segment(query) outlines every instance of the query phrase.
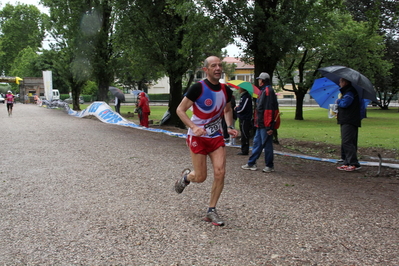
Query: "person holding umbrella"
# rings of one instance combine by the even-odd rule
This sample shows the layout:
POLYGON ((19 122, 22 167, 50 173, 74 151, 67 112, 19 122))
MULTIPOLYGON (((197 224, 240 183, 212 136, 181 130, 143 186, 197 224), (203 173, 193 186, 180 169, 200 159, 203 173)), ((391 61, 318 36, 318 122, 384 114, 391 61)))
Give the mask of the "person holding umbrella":
MULTIPOLYGON (((123 92, 119 88, 113 87, 109 87, 109 92, 110 90, 111 94, 115 96, 115 112, 119 114, 120 114, 120 108, 121 102, 125 101, 125 96, 123 92)), ((70 95, 71 97, 71 94, 70 95)))
POLYGON ((337 123, 340 124, 341 138, 342 157, 344 161, 342 166, 337 167, 338 170, 347 171, 349 172, 361 169, 357 156, 358 129, 361 125, 361 104, 362 104, 357 91, 347 79, 341 78, 339 82, 340 90, 342 97, 336 101, 338 106, 337 123))
POLYGON ((357 156, 358 129, 361 125, 361 119, 365 117, 365 110, 364 99, 366 99, 377 102, 374 86, 368 78, 359 72, 349 67, 336 65, 320 68, 318 70, 322 75, 332 81, 339 86, 342 97, 336 101, 338 108, 337 122, 341 127, 341 142, 342 156, 344 160, 344 165, 338 167, 338 170, 353 171, 361 169, 357 156))
POLYGON ((120 113, 120 108, 121 102, 119 98, 117 97, 115 97, 115 110, 119 115, 120 113))

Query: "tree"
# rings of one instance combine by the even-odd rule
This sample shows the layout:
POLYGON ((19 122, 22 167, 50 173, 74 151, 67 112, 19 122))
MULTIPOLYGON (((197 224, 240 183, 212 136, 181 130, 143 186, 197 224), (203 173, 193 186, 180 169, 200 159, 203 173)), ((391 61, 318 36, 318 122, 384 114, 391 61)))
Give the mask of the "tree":
POLYGON ((131 44, 132 49, 142 57, 145 61, 144 65, 152 65, 167 74, 169 78, 170 88, 170 93, 169 108, 171 115, 169 122, 170 124, 182 126, 182 124, 176 113, 176 109, 182 98, 182 87, 183 77, 188 70, 195 71, 198 67, 200 62, 208 56, 213 54, 220 55, 221 49, 227 45, 229 33, 225 32, 223 27, 216 25, 211 18, 206 16, 201 8, 195 5, 194 1, 178 0, 138 0, 133 3, 119 3, 118 5, 121 22, 117 29, 119 36, 127 39, 131 44))
POLYGON ((42 50, 36 59, 34 66, 35 68, 40 70, 40 74, 37 76, 42 76, 42 70, 48 70, 52 71, 53 88, 59 90, 63 94, 69 93, 70 89, 69 83, 67 78, 70 73, 65 71, 66 69, 66 63, 63 59, 63 54, 64 55, 63 51, 51 50, 42 50))
POLYGON ((376 69, 375 73, 377 73, 374 78, 374 84, 380 99, 380 103, 379 106, 383 109, 387 109, 392 98, 398 91, 395 82, 397 72, 396 71, 396 65, 397 63, 395 53, 396 47, 395 49, 399 25, 399 2, 391 0, 361 0, 359 1, 349 0, 345 2, 349 11, 353 16, 356 21, 365 22, 369 24, 371 28, 377 30, 384 39, 387 49, 384 58, 387 61, 393 63, 393 69, 389 74, 381 73, 376 69))
POLYGON ((79 96, 84 85, 88 80, 92 78, 97 81, 99 89, 98 100, 108 100, 108 89, 110 84, 114 78, 113 66, 112 62, 113 52, 112 36, 113 30, 113 9, 114 1, 108 0, 94 0, 88 1, 68 0, 64 1, 50 0, 42 0, 43 4, 50 8, 52 26, 51 35, 57 41, 53 48, 62 51, 60 55, 60 59, 65 65, 63 72, 71 89, 73 97, 73 109, 79 110, 79 96))
POLYGON ((309 87, 309 82, 303 77, 309 69, 307 65, 317 51, 317 46, 323 38, 322 32, 327 31, 324 23, 329 17, 329 13, 339 8, 341 1, 330 1, 304 0, 292 1, 276 0, 268 1, 256 0, 252 2, 244 1, 203 0, 204 5, 213 13, 218 13, 221 23, 226 23, 231 27, 235 37, 239 38, 246 44, 241 46, 245 54, 244 58, 248 61, 253 61, 255 65, 255 77, 265 71, 272 77, 279 61, 286 60, 282 65, 287 66, 284 79, 292 83, 297 97, 297 110, 294 119, 303 120, 302 105, 304 96, 309 87), (297 85, 293 80, 294 74, 299 69, 300 81, 297 85))
POLYGON ((13 64, 11 66, 10 71, 9 71, 11 76, 26 77, 41 77, 42 75, 41 69, 36 68, 36 62, 39 56, 31 47, 27 47, 20 52, 15 56, 13 64))
POLYGON ((278 62, 290 51, 298 46, 298 40, 305 33, 308 20, 308 16, 317 5, 322 5, 325 7, 334 7, 334 5, 338 5, 341 1, 311 1, 305 0, 291 1, 277 0, 269 1, 255 0, 252 4, 247 1, 242 0, 236 1, 210 0, 203 0, 204 5, 213 13, 219 13, 220 23, 227 23, 232 29, 234 36, 240 38, 245 44, 243 50, 247 59, 254 62, 255 66, 255 75, 257 76, 264 71, 269 73, 272 77, 278 62))
POLYGON ((33 5, 19 4, 15 6, 8 4, 6 4, 4 8, 0 12, 0 28, 1 32, 0 37, 1 50, 0 57, 0 70, 2 74, 9 75, 13 63, 17 54, 29 46, 33 51, 37 52, 45 35, 47 15, 40 12, 37 7, 33 5))
POLYGON ((367 22, 377 27, 382 35, 394 35, 398 34, 399 24, 399 2, 394 0, 347 0, 344 2, 347 8, 347 9, 352 15, 354 20, 360 22, 367 22))
POLYGON ((282 76, 289 79, 295 93, 297 101, 295 119, 302 120, 303 116, 302 108, 304 95, 310 88, 315 78, 319 76, 317 69, 322 66, 335 65, 342 65, 350 67, 359 71, 374 81, 377 76, 386 76, 391 65, 384 58, 384 47, 383 38, 374 31, 370 31, 368 23, 353 21, 350 15, 345 13, 341 13, 337 10, 328 14, 327 12, 322 19, 311 19, 315 24, 310 23, 306 27, 311 38, 307 38, 304 34, 297 50, 287 54, 286 58, 280 62, 280 68, 284 68, 282 76), (299 82, 294 82, 294 76, 298 76, 299 82))
POLYGON ((164 72, 159 64, 155 65, 149 63, 141 53, 135 51, 135 50, 128 38, 124 38, 122 37, 115 42, 114 49, 120 52, 115 61, 115 75, 117 78, 117 83, 122 85, 126 89, 135 90, 135 89, 144 91, 148 93, 148 86, 153 81, 165 76, 165 72, 164 72))
POLYGON ((323 5, 315 5, 308 17, 307 23, 303 26, 305 29, 298 38, 296 47, 292 49, 280 60, 276 69, 280 87, 284 90, 294 92, 296 97, 296 103, 295 120, 303 120, 303 101, 306 94, 311 87, 314 80, 318 75, 317 69, 322 65, 325 55, 325 48, 331 40, 333 32, 337 31, 343 26, 340 22, 342 15, 340 12, 340 5, 336 8, 327 7, 323 5), (285 84, 292 84, 292 90, 284 89, 285 84))
POLYGON ((399 91, 399 39, 395 38, 392 36, 387 36, 385 40, 386 48, 386 53, 384 58, 393 65, 388 75, 381 75, 377 72, 375 76, 375 82, 377 93, 380 99, 380 105, 381 109, 388 109, 389 104, 398 93, 399 91))

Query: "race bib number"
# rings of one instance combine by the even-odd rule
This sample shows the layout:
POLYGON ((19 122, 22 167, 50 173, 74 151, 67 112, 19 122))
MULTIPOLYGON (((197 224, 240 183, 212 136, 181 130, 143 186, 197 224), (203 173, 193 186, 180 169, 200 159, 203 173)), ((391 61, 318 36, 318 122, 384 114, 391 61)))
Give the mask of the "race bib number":
POLYGON ((219 118, 214 121, 211 122, 205 125, 204 127, 208 135, 212 136, 213 135, 219 131, 221 127, 221 122, 222 120, 220 116, 219 118))

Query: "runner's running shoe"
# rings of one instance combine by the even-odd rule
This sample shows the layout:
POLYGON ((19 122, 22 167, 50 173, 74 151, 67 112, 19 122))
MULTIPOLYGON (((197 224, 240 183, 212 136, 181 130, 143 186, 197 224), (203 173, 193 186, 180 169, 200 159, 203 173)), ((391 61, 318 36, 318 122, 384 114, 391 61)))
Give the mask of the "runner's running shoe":
POLYGON ((257 166, 255 165, 249 166, 251 165, 245 164, 247 165, 242 165, 241 168, 246 170, 250 170, 254 171, 257 170, 257 166))
POLYGON ((349 166, 344 170, 349 172, 353 171, 356 171, 361 169, 361 166, 349 166))
POLYGON ((209 222, 216 226, 224 226, 224 222, 225 221, 221 220, 215 209, 215 211, 208 212, 206 216, 203 220, 209 222))
POLYGON ((175 186, 175 190, 178 194, 182 193, 186 186, 190 184, 190 182, 187 183, 184 178, 191 172, 191 170, 187 168, 183 170, 180 178, 176 181, 175 186))

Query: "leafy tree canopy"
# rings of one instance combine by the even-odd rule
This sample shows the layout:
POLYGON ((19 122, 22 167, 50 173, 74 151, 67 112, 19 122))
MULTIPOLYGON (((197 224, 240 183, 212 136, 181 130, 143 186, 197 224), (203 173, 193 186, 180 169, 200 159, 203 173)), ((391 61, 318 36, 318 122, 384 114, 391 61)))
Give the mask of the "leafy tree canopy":
POLYGON ((20 4, 14 6, 7 3, 4 8, 0 12, 0 41, 1 45, 0 62, 0 70, 6 75, 10 75, 11 66, 14 63, 15 57, 20 52, 27 47, 31 47, 35 52, 41 47, 41 43, 45 35, 46 24, 47 20, 47 15, 41 13, 36 6, 32 5, 20 4))

